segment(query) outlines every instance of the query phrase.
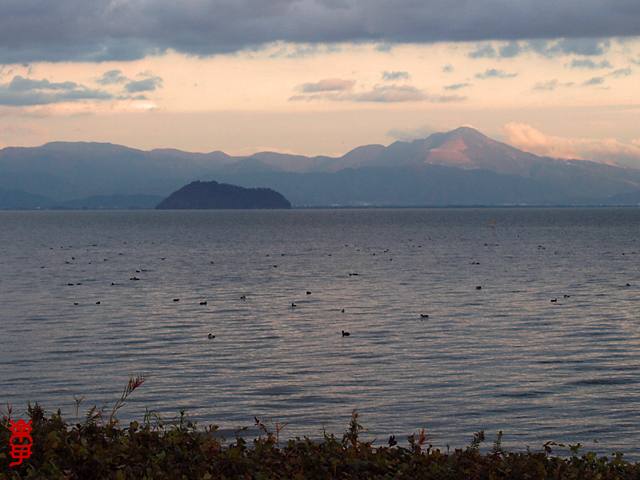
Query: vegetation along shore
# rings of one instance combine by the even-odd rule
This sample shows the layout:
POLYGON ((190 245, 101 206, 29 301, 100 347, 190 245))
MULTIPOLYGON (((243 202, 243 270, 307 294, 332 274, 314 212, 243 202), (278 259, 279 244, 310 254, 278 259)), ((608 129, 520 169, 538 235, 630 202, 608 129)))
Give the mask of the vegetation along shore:
MULTIPOLYGON (((484 432, 477 432, 468 447, 444 451, 431 446, 423 429, 404 440, 393 436, 376 443, 361 440, 362 427, 355 411, 344 434, 340 436, 325 433, 322 439, 297 438, 285 440, 281 439, 282 425, 269 426, 255 417, 255 425, 259 433, 253 440, 246 440, 240 433, 232 440, 221 439, 216 426, 199 427, 182 413, 174 422, 164 422, 159 416, 149 413, 141 420, 122 425, 116 417, 127 398, 144 381, 140 377, 132 378, 111 410, 92 408, 75 424, 65 420, 59 411, 48 414, 38 405, 29 405, 28 416, 32 423, 33 448, 31 457, 16 467, 9 467, 11 459, 7 449, 0 450, 0 479, 263 479, 280 478, 303 479, 384 479, 388 478, 429 479, 640 479, 640 463, 631 463, 615 452, 611 457, 582 452, 580 445, 565 445, 548 442, 538 451, 514 452, 503 450, 500 432, 491 445, 483 446, 484 432)), ((0 420, 0 445, 9 445, 11 421, 17 418, 9 407, 0 420)))

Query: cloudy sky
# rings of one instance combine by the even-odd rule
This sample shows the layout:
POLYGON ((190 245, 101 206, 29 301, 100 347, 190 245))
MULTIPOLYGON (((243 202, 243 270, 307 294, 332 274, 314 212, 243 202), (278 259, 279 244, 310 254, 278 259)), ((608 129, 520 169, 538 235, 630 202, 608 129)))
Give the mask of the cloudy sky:
POLYGON ((0 145, 36 145, 55 140, 107 141, 142 148, 172 147, 193 151, 223 150, 235 154, 266 150, 312 154, 341 154, 357 145, 415 138, 466 124, 529 151, 564 157, 610 159, 640 165, 640 1, 631 0, 227 0, 1 0, 0 5, 0 145))

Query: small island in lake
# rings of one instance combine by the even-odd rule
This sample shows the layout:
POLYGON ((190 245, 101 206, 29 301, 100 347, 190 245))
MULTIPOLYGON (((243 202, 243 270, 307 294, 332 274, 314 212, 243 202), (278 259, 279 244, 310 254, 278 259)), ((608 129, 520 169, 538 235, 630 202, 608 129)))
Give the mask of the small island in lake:
POLYGON ((292 204, 281 194, 269 188, 248 188, 212 181, 208 182, 194 181, 173 193, 157 205, 156 209, 290 209, 292 204))

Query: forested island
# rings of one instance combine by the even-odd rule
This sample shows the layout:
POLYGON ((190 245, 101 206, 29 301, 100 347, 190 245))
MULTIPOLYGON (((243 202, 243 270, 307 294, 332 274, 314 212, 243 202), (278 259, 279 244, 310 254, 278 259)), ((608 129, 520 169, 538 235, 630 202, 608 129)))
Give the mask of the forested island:
POLYGON ((194 181, 173 193, 157 205, 156 209, 287 209, 291 208, 291 204, 283 195, 269 188, 246 188, 214 181, 207 182, 199 181, 194 181))

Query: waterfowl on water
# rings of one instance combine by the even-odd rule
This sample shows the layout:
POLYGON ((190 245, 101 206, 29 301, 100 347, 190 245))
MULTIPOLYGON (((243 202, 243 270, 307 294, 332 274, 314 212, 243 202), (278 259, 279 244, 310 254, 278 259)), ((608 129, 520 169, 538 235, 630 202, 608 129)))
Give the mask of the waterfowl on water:
POLYGON ((424 318, 429 318, 429 314, 420 314, 420 318, 426 319, 424 318))
POLYGON ((241 297, 240 295, 240 300, 241 300, 245 301, 247 297, 245 296, 247 295, 242 295, 241 297))
POLYGON ((202 301, 198 304, 202 305, 206 305, 209 303, 206 301, 202 301))
POLYGON ((297 304, 293 302, 291 304, 292 309, 293 308, 297 307, 297 304))
POLYGON ((342 330, 342 332, 341 330, 342 337, 346 337, 351 335, 350 332, 342 330))
POLYGON ((554 298, 549 301, 552 303, 557 303, 557 298, 554 298))
POLYGON ((216 336, 210 333, 208 335, 208 339, 214 339, 215 337, 216 336))
POLYGON ((175 298, 174 297, 173 302, 178 302, 181 300, 179 298, 175 298))

